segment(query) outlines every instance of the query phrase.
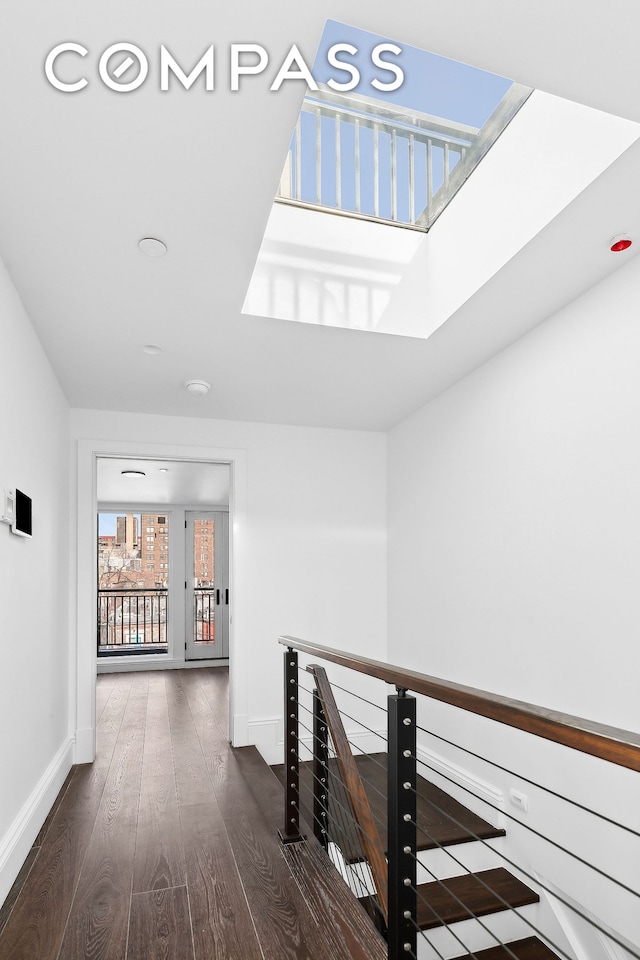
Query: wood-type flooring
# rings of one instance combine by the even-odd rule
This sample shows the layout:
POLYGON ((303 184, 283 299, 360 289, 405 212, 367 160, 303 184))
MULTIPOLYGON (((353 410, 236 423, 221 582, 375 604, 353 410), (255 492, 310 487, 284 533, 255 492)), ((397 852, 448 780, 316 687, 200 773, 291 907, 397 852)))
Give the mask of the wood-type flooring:
POLYGON ((283 794, 281 785, 253 747, 234 749, 228 744, 228 674, 223 667, 190 670, 100 675, 97 686, 98 755, 94 764, 73 767, 0 914, 0 960, 383 960, 387 953, 383 941, 315 843, 281 845, 276 834, 282 820, 283 794))

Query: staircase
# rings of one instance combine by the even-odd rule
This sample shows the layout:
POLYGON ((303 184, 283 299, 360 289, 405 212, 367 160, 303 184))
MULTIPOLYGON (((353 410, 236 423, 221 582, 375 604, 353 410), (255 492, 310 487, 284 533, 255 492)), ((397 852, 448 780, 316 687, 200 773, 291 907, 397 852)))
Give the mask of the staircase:
MULTIPOLYGON (((417 794, 418 854, 418 924, 421 930, 429 931, 428 941, 419 937, 418 957, 422 960, 441 957, 462 960, 470 955, 469 944, 478 960, 560 960, 545 944, 531 934, 531 928, 511 908, 524 908, 522 914, 535 924, 534 906, 539 900, 538 894, 501 866, 496 866, 506 832, 488 823, 430 782, 418 776, 417 794), (497 938, 504 945, 495 946, 497 938)), ((373 885, 363 891, 363 877, 368 873, 357 828, 344 814, 349 808, 349 799, 339 777, 336 761, 330 760, 329 824, 331 841, 339 851, 340 869, 347 880, 353 878, 352 888, 371 914, 373 885)), ((356 760, 372 812, 379 826, 380 838, 386 850, 386 754, 359 755, 356 760)), ((311 830, 312 764, 300 763, 301 814, 311 830)), ((277 765, 274 770, 283 782, 284 769, 277 765)))

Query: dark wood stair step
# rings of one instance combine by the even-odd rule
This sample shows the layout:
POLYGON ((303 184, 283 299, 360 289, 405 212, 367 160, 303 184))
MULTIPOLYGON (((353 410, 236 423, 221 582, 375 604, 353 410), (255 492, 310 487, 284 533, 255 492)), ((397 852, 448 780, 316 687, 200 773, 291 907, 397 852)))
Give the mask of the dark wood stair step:
POLYGON ((518 907, 538 902, 539 898, 537 894, 502 867, 437 881, 433 881, 418 886, 418 899, 417 914, 418 924, 421 929, 428 929, 508 909, 505 903, 510 907, 518 907))
MULTIPOLYGON (((504 829, 494 827, 436 786, 418 775, 417 821, 419 826, 417 837, 417 850, 422 851, 472 841, 478 838, 485 840, 505 836, 504 829)), ((331 760, 329 813, 332 826, 331 837, 339 846, 346 861, 351 864, 362 859, 362 845, 354 827, 349 824, 350 809, 349 800, 339 780, 336 760, 331 760)), ((356 761, 380 835, 381 841, 386 851, 387 840, 385 827, 387 815, 386 792, 387 753, 357 756, 356 761)), ((312 802, 313 777, 311 761, 300 763, 300 787, 301 813, 309 825, 313 825, 312 802)), ((276 765, 272 769, 284 784, 284 765, 276 765)))
MULTIPOLYGON (((506 944, 508 951, 504 945, 479 951, 474 951, 476 960, 513 960, 513 955, 520 960, 559 960, 556 954, 551 951, 548 947, 535 937, 532 937, 506 944)), ((456 960, 466 960, 463 956, 456 960)))

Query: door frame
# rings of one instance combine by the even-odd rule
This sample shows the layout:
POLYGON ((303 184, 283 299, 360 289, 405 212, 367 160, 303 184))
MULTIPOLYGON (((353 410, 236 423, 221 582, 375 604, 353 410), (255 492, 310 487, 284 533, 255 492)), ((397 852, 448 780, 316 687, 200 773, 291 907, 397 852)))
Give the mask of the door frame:
POLYGON ((70 728, 75 734, 75 763, 86 763, 95 760, 97 650, 97 630, 95 612, 97 589, 97 529, 95 521, 97 510, 97 459, 101 457, 155 459, 228 464, 230 469, 229 523, 234 535, 230 537, 230 600, 229 717, 230 741, 235 746, 248 745, 248 680, 246 666, 248 659, 248 637, 243 627, 245 619, 242 615, 244 571, 247 563, 242 532, 246 528, 247 508, 247 453, 245 449, 195 446, 83 438, 77 441, 77 513, 71 519, 71 587, 70 622, 71 663, 75 665, 75 677, 71 679, 70 728))

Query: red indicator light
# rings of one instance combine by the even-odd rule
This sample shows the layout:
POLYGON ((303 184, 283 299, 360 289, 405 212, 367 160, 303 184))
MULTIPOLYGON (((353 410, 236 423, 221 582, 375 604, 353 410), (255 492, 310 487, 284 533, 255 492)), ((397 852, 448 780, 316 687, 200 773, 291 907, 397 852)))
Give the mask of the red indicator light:
POLYGON ((627 249, 631 246, 633 241, 629 238, 624 237, 615 239, 610 248, 611 252, 619 252, 623 251, 627 249))

